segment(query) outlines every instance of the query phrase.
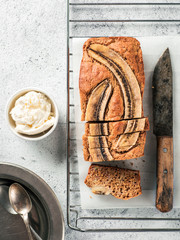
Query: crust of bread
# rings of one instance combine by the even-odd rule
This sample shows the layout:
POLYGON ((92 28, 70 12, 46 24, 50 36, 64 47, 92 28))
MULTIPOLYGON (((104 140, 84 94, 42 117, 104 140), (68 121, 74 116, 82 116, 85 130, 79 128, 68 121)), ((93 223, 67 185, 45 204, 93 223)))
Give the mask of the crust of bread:
POLYGON ((140 175, 139 171, 131 170, 127 169, 123 169, 116 167, 98 165, 92 164, 89 168, 87 177, 86 177, 85 181, 84 181, 87 186, 90 187, 93 193, 98 194, 108 195, 110 194, 115 197, 119 199, 127 200, 138 196, 142 194, 142 192, 140 182, 140 175))
POLYGON ((85 116, 87 104, 90 94, 92 91, 99 83, 108 78, 111 83, 113 87, 113 92, 109 101, 108 106, 105 113, 105 121, 117 121, 123 119, 124 108, 122 92, 113 75, 105 66, 95 61, 95 60, 88 56, 87 49, 91 44, 96 43, 108 46, 110 48, 119 53, 128 64, 131 68, 135 75, 139 84, 142 97, 143 97, 144 88, 145 80, 143 59, 139 41, 137 39, 130 37, 110 37, 106 38, 102 37, 103 38, 93 38, 89 39, 84 43, 83 50, 83 57, 81 63, 79 79, 79 86, 81 103, 81 107, 82 113, 81 120, 83 121, 85 120, 85 116))

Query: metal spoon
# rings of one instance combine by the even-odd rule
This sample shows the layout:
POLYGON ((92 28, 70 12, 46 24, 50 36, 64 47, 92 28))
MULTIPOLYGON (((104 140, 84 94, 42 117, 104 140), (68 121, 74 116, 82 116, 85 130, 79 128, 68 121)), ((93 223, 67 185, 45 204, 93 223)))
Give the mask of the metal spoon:
POLYGON ((32 207, 32 203, 30 198, 28 194, 25 190, 20 184, 14 183, 10 186, 9 191, 9 199, 12 206, 15 211, 21 216, 24 221, 27 231, 29 239, 29 240, 33 240, 33 238, 31 232, 29 223, 28 214, 31 211, 32 207))
MULTIPOLYGON (((15 209, 13 209, 9 200, 9 193, 8 195, 9 190, 9 186, 5 185, 0 185, 0 204, 5 210, 11 214, 17 215, 18 213, 13 210, 15 209)), ((42 239, 36 232, 32 227, 31 225, 30 228, 33 234, 37 240, 42 240, 42 239)))

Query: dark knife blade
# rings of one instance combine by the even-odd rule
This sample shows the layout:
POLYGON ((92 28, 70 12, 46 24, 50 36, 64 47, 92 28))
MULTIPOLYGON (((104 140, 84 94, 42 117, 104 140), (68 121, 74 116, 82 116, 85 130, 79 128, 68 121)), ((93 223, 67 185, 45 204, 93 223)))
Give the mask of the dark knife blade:
POLYGON ((169 49, 167 48, 159 60, 155 68, 154 72, 152 88, 153 88, 153 131, 156 136, 172 136, 173 132, 173 105, 172 100, 173 102, 172 70, 169 49))
POLYGON ((153 122, 154 124, 153 129, 154 133, 157 137, 157 178, 156 201, 156 207, 159 211, 164 212, 170 211, 173 207, 173 106, 172 100, 173 96, 172 81, 172 70, 169 49, 166 50, 161 57, 158 62, 156 66, 154 71, 153 82, 152 89, 153 87, 153 122))

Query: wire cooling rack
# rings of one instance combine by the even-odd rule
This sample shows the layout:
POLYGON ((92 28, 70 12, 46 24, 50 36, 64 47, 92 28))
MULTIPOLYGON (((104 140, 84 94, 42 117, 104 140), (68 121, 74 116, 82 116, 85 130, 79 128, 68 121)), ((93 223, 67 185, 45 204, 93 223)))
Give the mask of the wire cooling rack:
POLYGON ((68 92, 67 127, 67 213, 67 219, 69 227, 75 230, 86 232, 99 231, 139 232, 162 231, 180 231, 180 209, 174 209, 168 213, 161 213, 154 209, 137 208, 135 209, 114 209, 98 210, 94 209, 88 210, 82 209, 80 203, 79 177, 78 168, 78 161, 76 149, 76 143, 75 128, 73 96, 74 94, 72 56, 73 58, 72 39, 76 38, 110 36, 139 36, 176 35, 180 34, 180 1, 158 1, 154 0, 150 2, 145 0, 137 1, 129 1, 123 0, 119 1, 103 0, 67 0, 67 88, 68 92))

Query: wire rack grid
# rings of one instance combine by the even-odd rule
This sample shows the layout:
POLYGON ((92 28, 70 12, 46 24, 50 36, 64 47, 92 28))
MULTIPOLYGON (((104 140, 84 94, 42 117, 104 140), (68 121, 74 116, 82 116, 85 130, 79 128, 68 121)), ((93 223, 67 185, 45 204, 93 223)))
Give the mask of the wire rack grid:
POLYGON ((76 148, 76 144, 74 110, 73 96, 74 92, 72 59, 73 55, 72 38, 83 38, 107 36, 137 36, 178 35, 180 32, 180 1, 157 1, 153 0, 150 2, 145 0, 133 1, 135 0, 127 1, 123 0, 119 1, 103 0, 67 0, 67 94, 68 97, 67 102, 67 162, 67 219, 69 227, 74 230, 86 232, 101 231, 137 232, 164 231, 180 231, 180 209, 174 209, 169 213, 163 214, 154 209, 144 209, 140 208, 132 209, 114 209, 99 210, 95 209, 87 210, 81 208, 80 199, 78 163, 76 148))

